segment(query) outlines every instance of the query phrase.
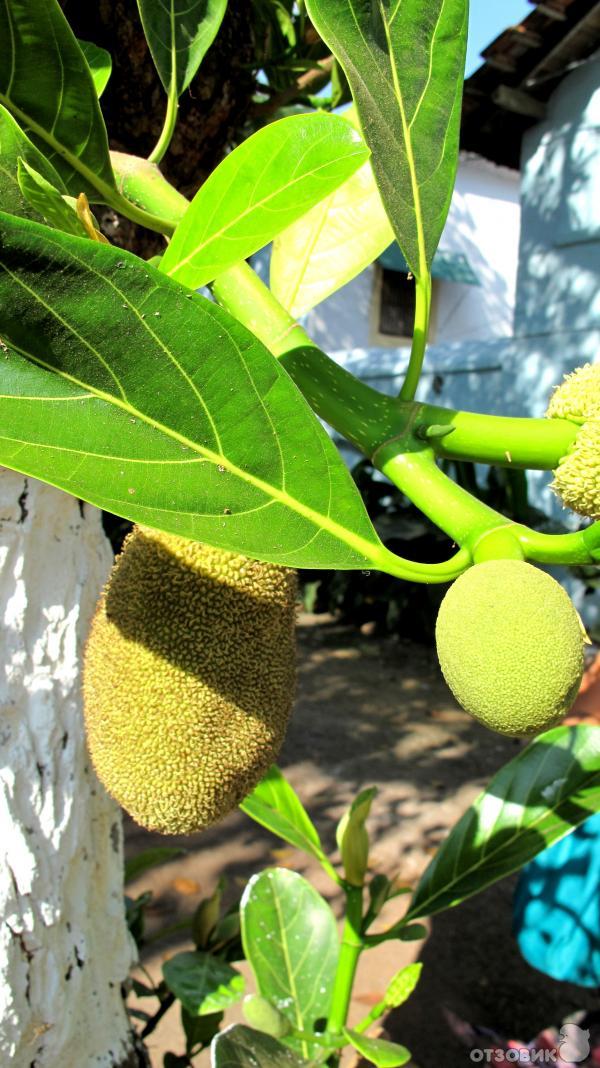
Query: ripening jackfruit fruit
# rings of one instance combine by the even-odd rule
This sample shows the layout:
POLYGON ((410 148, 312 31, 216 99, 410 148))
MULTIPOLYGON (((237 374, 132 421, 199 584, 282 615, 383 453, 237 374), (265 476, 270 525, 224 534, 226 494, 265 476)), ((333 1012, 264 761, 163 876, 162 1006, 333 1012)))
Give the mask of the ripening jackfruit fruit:
POLYGON ((442 601, 436 627, 437 651, 443 674, 454 695, 464 709, 489 728, 508 735, 533 735, 557 725, 571 706, 577 693, 583 672, 584 632, 577 613, 564 589, 550 576, 524 561, 504 558, 475 564, 455 581, 442 601))
POLYGON ((562 458, 554 473, 555 477, 552 487, 565 505, 579 514, 595 519, 600 519, 600 364, 586 364, 566 377, 562 384, 558 386, 550 400, 546 415, 567 418, 583 424, 566 456, 562 458))
POLYGON ((146 528, 136 528, 127 540, 100 601, 87 644, 84 677, 84 702, 89 751, 100 780, 135 820, 147 828, 166 833, 190 833, 218 821, 251 791, 277 756, 283 740, 293 700, 295 673, 295 572, 146 528))
POLYGON ((546 413, 547 417, 570 419, 577 422, 582 422, 591 417, 600 416, 600 364, 586 364, 565 377, 563 382, 556 387, 550 399, 546 413))

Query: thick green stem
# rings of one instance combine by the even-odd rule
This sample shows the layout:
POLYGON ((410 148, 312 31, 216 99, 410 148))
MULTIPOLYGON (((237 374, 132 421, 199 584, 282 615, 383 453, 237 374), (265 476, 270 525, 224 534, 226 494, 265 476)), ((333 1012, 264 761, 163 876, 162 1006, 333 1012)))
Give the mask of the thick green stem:
POLYGON ((600 563, 600 521, 580 531, 567 534, 545 534, 531 530, 525 526, 514 528, 527 559, 543 564, 584 565, 596 565, 600 563))
POLYGON ((413 503, 456 543, 472 551, 481 537, 494 529, 511 524, 508 519, 473 496, 446 476, 436 464, 433 450, 424 444, 404 442, 389 442, 373 456, 373 462, 413 503))
POLYGON ((501 466, 548 470, 554 470, 572 445, 579 428, 576 424, 564 419, 538 419, 495 416, 455 410, 429 405, 422 405, 417 422, 425 431, 427 427, 452 428, 451 432, 427 439, 437 455, 446 458, 486 463, 501 466))
POLYGON ((415 311, 413 337, 408 368, 399 396, 401 401, 413 401, 422 370, 429 329, 432 284, 430 272, 425 272, 415 280, 415 311))
POLYGON ((167 105, 164 123, 160 136, 152 152, 148 157, 149 161, 157 164, 161 162, 170 145, 177 121, 178 105, 178 98, 176 80, 174 72, 170 85, 167 98, 167 105))
POLYGON ((340 1034, 346 1023, 351 999, 353 984, 360 955, 364 947, 361 935, 362 915, 362 888, 348 886, 346 893, 346 915, 339 958, 333 990, 331 1007, 327 1030, 334 1036, 340 1034))
POLYGON ((398 433, 400 416, 393 400, 363 383, 334 362, 314 344, 306 333, 281 305, 254 271, 244 262, 221 274, 210 286, 216 299, 251 330, 279 359, 315 412, 367 456, 393 434, 398 433))
POLYGON ((133 222, 153 231, 169 236, 175 231, 176 222, 171 219, 166 219, 147 212, 133 203, 117 192, 104 190, 102 194, 103 202, 133 222))
MULTIPOLYGON (((231 268, 210 285, 215 298, 258 337, 281 362, 315 412, 366 455, 371 455, 391 437, 398 438, 399 432, 404 432, 413 414, 413 405, 402 406, 357 380, 318 349, 302 329, 283 308, 251 268, 244 263, 231 268)), ((472 561, 468 551, 460 551, 448 561, 441 564, 419 564, 395 555, 383 547, 377 552, 372 552, 370 558, 377 569, 407 580, 433 583, 451 581, 463 572, 472 561)))

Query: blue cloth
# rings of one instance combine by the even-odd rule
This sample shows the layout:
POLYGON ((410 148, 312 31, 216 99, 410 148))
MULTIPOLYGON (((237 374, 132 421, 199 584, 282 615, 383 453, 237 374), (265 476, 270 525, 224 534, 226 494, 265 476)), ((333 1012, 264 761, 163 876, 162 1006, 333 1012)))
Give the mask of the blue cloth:
POLYGON ((597 813, 560 841, 545 850, 524 868, 520 876, 514 899, 514 927, 520 950, 527 963, 555 979, 568 981, 584 987, 600 987, 600 813, 597 813))

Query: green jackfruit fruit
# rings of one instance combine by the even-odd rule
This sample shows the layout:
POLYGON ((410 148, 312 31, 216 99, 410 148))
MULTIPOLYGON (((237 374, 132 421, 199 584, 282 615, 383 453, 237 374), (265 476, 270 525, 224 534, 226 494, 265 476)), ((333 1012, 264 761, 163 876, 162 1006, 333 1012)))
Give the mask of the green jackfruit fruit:
POLYGON ((532 735, 548 729, 560 722, 573 703, 583 675, 584 632, 577 613, 564 589, 551 576, 524 561, 504 559, 476 563, 454 582, 442 601, 436 625, 437 651, 443 674, 454 695, 462 707, 487 727, 507 735, 532 735))
POLYGON ((583 424, 566 456, 562 458, 554 473, 555 477, 552 487, 565 505, 579 514, 595 519, 600 519, 600 364, 586 364, 566 377, 562 384, 557 387, 550 400, 546 414, 551 417, 567 418, 583 424))
POLYGON ((566 376, 561 384, 556 387, 550 399, 546 413, 547 417, 571 419, 576 422, 583 422, 587 419, 596 416, 600 416, 600 364, 593 364, 588 363, 566 376))
POLYGON ((277 756, 283 740, 293 700, 295 679, 295 572, 146 528, 136 528, 127 540, 100 601, 87 644, 84 674, 84 706, 90 756, 102 783, 140 825, 165 833, 190 833, 220 820, 252 790, 277 756))

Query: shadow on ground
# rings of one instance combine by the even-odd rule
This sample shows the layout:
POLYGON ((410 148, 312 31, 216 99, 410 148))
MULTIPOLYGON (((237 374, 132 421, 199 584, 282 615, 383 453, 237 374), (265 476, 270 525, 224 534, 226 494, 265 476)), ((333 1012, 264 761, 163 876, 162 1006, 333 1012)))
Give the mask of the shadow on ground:
MULTIPOLYGON (((305 617, 300 628, 298 703, 280 763, 314 819, 326 848, 334 849, 336 822, 357 791, 372 784, 380 788, 370 821, 374 868, 414 885, 442 839, 496 770, 519 751, 520 742, 486 732, 456 706, 442 680, 433 650, 392 639, 368 639, 332 621, 305 617)), ((386 1019, 387 1034, 409 1046, 420 1068, 464 1068, 471 1063, 468 1052, 452 1035, 443 1014, 444 1005, 467 1020, 528 1040, 545 1025, 558 1025, 570 1010, 591 1006, 594 999, 573 987, 551 981, 522 962, 510 933, 512 882, 506 881, 477 898, 434 919, 425 945, 389 943, 364 956, 356 982, 351 1021, 360 1018, 384 991, 396 969, 416 958, 425 961, 422 981, 409 1003, 386 1019)), ((182 859, 146 874, 127 888, 133 896, 150 888, 154 894, 147 927, 149 938, 192 912, 200 897, 212 891, 221 873, 228 877, 230 897, 237 895, 252 872, 273 864, 293 867, 311 879, 339 914, 341 902, 335 886, 314 864, 236 812, 217 827, 198 835, 179 838, 151 835, 127 821, 126 850, 129 857, 154 844, 178 844, 188 851, 182 859)), ((153 1067, 162 1068, 162 1052, 183 1050, 178 1018, 173 1012, 163 1020, 150 1041, 153 1067)), ((182 934, 149 945, 143 963, 158 977, 163 959, 189 944, 182 934)))

